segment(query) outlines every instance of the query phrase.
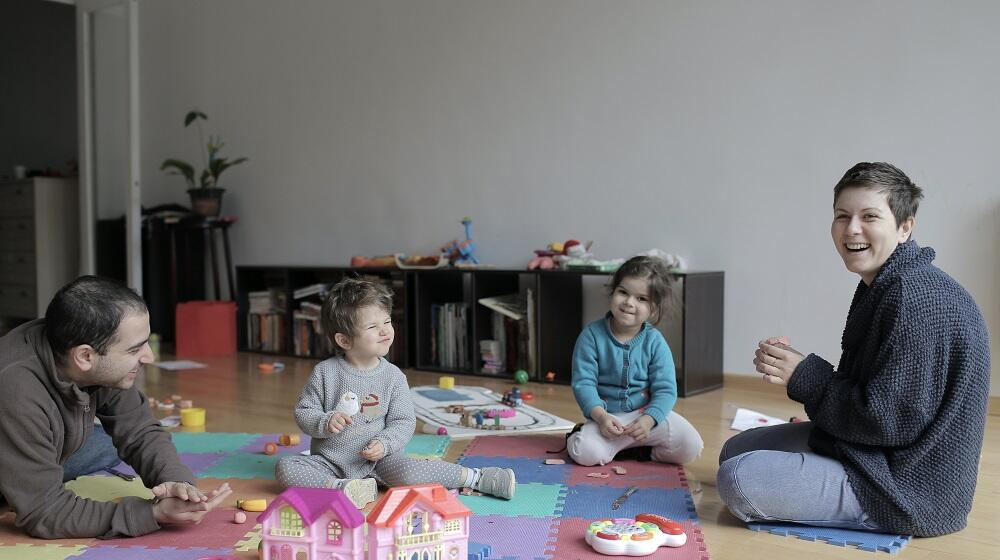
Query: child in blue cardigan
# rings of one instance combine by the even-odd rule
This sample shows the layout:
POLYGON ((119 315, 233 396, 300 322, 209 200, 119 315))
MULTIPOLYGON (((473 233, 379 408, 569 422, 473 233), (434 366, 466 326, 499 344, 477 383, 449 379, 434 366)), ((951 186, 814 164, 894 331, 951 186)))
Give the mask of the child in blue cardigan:
POLYGON ((677 398, 676 375, 672 354, 663 336, 654 326, 661 318, 664 303, 670 294, 671 286, 670 275, 663 261, 655 257, 638 256, 627 261, 616 272, 610 285, 610 308, 606 316, 587 325, 578 338, 573 355, 572 387, 576 399, 588 421, 568 438, 567 449, 572 459, 583 466, 602 465, 612 461, 617 453, 627 448, 649 446, 654 461, 684 464, 697 458, 703 447, 702 438, 688 421, 672 410, 677 398))

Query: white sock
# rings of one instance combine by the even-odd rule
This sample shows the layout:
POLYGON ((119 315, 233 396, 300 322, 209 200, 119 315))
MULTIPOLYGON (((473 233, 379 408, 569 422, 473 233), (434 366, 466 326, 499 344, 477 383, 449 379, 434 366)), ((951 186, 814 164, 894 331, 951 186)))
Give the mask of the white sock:
POLYGON ((478 489, 478 485, 480 481, 481 475, 480 469, 476 468, 467 468, 468 473, 465 480, 464 487, 475 489, 478 489))

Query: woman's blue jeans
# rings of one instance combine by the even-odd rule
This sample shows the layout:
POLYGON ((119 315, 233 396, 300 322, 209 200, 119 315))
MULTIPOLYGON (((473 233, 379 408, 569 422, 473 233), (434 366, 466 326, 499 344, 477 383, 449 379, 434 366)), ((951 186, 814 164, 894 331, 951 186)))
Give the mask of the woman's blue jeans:
POLYGON ((752 429, 730 438, 722 449, 717 480, 720 497, 736 517, 746 522, 789 522, 821 526, 873 531, 880 530, 877 525, 863 510, 850 485, 846 471, 839 461, 812 452, 807 444, 812 422, 802 422, 752 429))
POLYGON ((95 425, 92 433, 84 443, 82 447, 69 457, 63 466, 64 473, 63 478, 64 482, 75 479, 81 476, 100 471, 118 465, 121 461, 111 439, 99 425, 95 425))

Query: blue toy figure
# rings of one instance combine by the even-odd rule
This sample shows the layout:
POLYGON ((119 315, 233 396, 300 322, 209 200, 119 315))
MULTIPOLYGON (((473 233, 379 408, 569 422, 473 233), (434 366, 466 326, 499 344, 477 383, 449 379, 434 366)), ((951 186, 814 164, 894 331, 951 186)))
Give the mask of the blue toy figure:
POLYGON ((476 244, 473 240, 471 227, 472 221, 470 217, 464 217, 461 223, 465 226, 465 235, 466 239, 464 241, 454 240, 450 243, 442 248, 442 252, 447 253, 453 264, 458 265, 478 265, 480 262, 475 255, 476 244))

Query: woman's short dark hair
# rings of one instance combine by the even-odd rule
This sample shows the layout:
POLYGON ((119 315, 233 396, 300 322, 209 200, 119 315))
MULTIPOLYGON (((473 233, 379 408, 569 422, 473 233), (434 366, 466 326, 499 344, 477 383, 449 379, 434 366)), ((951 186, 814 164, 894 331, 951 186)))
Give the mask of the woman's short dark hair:
POLYGON ((93 347, 98 354, 104 355, 110 346, 116 342, 119 325, 128 313, 148 313, 145 301, 134 291, 116 280, 95 276, 81 276, 59 290, 48 305, 45 316, 45 333, 53 354, 58 361, 64 361, 70 349, 85 344, 93 347))
POLYGON ((870 188, 887 195, 888 204, 895 218, 897 227, 909 218, 916 215, 920 200, 923 196, 922 189, 913 183, 903 171, 891 164, 882 162, 861 162, 850 168, 834 188, 834 205, 843 189, 859 187, 870 188))
POLYGON ((616 270, 609 285, 609 293, 613 293, 626 277, 637 277, 647 279, 651 310, 649 322, 656 325, 661 319, 667 304, 673 297, 673 290, 674 280, 662 258, 649 256, 636 256, 628 260, 616 270))
POLYGON ((362 278, 346 278, 332 287, 323 304, 321 311, 321 325, 326 335, 333 343, 334 348, 339 354, 341 350, 334 338, 336 333, 342 333, 353 339, 358 333, 358 315, 362 308, 373 305, 378 307, 388 313, 392 313, 393 295, 392 290, 378 280, 370 277, 362 278))

